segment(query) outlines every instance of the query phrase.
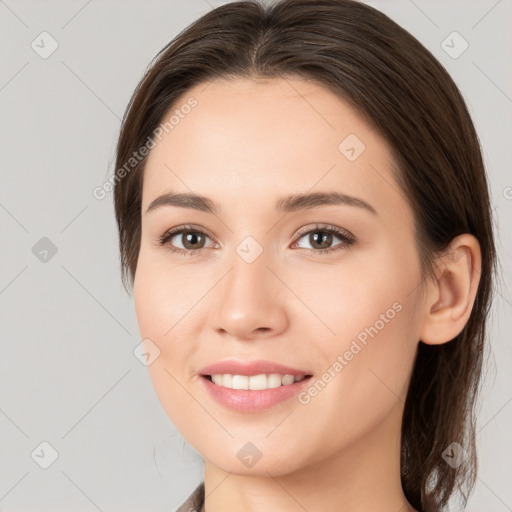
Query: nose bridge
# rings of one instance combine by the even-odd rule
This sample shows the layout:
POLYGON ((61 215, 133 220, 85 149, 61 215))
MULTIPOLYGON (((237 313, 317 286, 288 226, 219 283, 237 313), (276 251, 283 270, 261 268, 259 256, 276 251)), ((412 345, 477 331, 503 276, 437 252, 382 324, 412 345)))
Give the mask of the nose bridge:
POLYGON ((236 248, 228 262, 229 270, 214 302, 213 328, 225 331, 238 338, 247 337, 257 329, 265 328, 265 331, 282 329, 286 323, 286 314, 283 308, 282 293, 282 284, 273 274, 268 267, 272 267, 271 250, 267 251, 253 237, 246 237, 236 248))
POLYGON ((256 241, 251 235, 242 240, 235 250, 230 260, 230 266, 231 270, 227 277, 228 281, 225 300, 232 297, 237 299, 241 305, 246 302, 259 302, 259 295, 264 295, 270 292, 269 288, 274 288, 275 283, 272 283, 272 274, 268 268, 271 263, 271 256, 270 251, 265 250, 262 244, 256 241))

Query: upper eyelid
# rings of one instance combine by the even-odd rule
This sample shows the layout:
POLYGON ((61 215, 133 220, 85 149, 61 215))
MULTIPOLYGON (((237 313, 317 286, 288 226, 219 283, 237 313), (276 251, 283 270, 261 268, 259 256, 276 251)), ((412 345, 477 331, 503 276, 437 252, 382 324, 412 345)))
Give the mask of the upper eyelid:
MULTIPOLYGON (((341 237, 346 239, 346 241, 353 243, 357 239, 348 230, 326 223, 317 223, 310 226, 306 226, 296 231, 293 237, 295 240, 303 237, 312 231, 319 230, 332 231, 335 236, 341 237)), ((165 233, 157 238, 162 243, 168 243, 173 237, 184 233, 185 232, 198 232, 203 234, 210 238, 214 243, 215 237, 213 237, 202 227, 191 225, 182 225, 170 229, 164 232, 165 233)))
POLYGON ((294 236, 297 237, 297 236, 301 237, 304 235, 316 230, 319 231, 325 230, 326 231, 331 231, 340 236, 344 236, 350 239, 355 239, 354 235, 353 235, 347 230, 343 228, 329 224, 321 223, 317 223, 312 226, 306 226, 300 229, 296 232, 294 236))

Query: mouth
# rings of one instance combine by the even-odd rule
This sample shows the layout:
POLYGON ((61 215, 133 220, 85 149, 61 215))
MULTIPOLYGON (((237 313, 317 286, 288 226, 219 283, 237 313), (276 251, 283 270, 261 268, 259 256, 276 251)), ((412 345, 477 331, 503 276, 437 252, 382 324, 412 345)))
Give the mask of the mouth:
POLYGON ((309 379, 313 376, 309 374, 304 374, 296 375, 272 373, 270 374, 261 374, 248 376, 244 375, 223 374, 201 375, 201 377, 220 387, 235 390, 250 390, 259 391, 276 388, 290 386, 298 382, 309 379))

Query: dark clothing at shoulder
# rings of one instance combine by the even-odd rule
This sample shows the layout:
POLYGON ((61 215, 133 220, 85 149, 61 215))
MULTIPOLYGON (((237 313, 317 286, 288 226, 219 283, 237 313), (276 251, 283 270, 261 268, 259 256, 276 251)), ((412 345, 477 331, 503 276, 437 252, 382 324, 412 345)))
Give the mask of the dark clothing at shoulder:
POLYGON ((187 499, 175 512, 200 512, 200 511, 204 504, 205 496, 204 485, 204 481, 198 485, 192 493, 187 499))

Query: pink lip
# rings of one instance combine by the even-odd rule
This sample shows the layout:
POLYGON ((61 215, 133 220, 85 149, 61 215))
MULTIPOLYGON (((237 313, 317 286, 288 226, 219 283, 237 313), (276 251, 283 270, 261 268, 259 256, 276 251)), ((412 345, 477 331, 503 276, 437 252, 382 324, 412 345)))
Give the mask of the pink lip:
POLYGON ((303 375, 311 375, 310 372, 285 366, 275 362, 262 360, 246 362, 241 362, 233 360, 216 363, 203 368, 199 371, 199 375, 227 374, 252 376, 262 374, 278 373, 284 375, 292 375, 296 376, 303 375))
POLYGON ((307 377, 290 385, 283 385, 279 387, 262 390, 236 390, 223 387, 215 384, 208 379, 209 378, 201 375, 200 380, 212 398, 225 407, 234 410, 247 413, 259 412, 269 408, 280 402, 291 398, 298 395, 305 387, 310 385, 310 381, 312 377, 307 377))

